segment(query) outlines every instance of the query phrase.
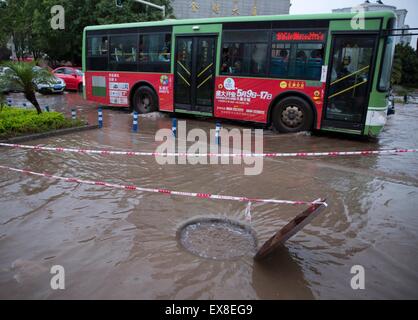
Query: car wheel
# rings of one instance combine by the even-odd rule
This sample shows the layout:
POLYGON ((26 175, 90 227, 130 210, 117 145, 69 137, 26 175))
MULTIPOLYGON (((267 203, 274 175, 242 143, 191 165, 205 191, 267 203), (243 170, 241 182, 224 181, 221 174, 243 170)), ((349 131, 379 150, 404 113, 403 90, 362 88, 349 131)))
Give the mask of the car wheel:
POLYGON ((288 97, 278 102, 278 104, 274 107, 273 114, 273 124, 275 128, 280 132, 285 133, 290 133, 304 131, 308 131, 312 129, 313 125, 313 114, 312 110, 310 106, 304 99, 297 97, 288 97))
POLYGON ((141 114, 149 113, 158 110, 158 99, 155 93, 150 87, 146 86, 140 86, 136 91, 133 98, 133 110, 141 114))
POLYGON ((78 88, 78 92, 83 92, 83 84, 81 83, 79 83, 78 88))

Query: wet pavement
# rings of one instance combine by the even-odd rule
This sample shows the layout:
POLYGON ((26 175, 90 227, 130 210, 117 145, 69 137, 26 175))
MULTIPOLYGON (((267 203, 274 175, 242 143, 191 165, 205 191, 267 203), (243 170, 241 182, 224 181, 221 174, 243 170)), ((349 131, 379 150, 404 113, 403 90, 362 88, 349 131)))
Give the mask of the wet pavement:
MULTIPOLYGON (((262 175, 244 176, 244 165, 158 165, 154 158, 53 153, 1 148, 0 164, 68 177, 196 192, 311 201, 320 197, 328 198, 329 207, 270 259, 262 263, 253 262, 253 249, 238 258, 222 260, 204 259, 185 250, 177 239, 178 229, 188 220, 201 217, 222 217, 244 223, 245 203, 161 195, 77 184, 0 171, 0 298, 50 299, 73 298, 190 299, 313 299, 317 298, 348 299, 376 298, 381 299, 418 299, 418 156, 414 154, 376 156, 287 159, 265 159, 262 175), (55 291, 50 288, 50 267, 61 264, 65 269, 66 289, 55 291), (353 290, 350 285, 351 277, 350 270, 353 265, 363 265, 366 277, 366 290, 353 290)), ((395 148, 418 148, 418 105, 398 105, 396 115, 390 117, 384 131, 376 141, 363 141, 328 135, 279 135, 267 130, 264 135, 264 152, 323 151, 342 151, 395 148)), ((28 143, 94 149, 154 151, 159 144, 153 140, 156 129, 171 128, 171 118, 139 118, 140 133, 131 133, 132 117, 128 111, 105 107, 103 129, 38 140, 28 143)), ((260 245, 306 207, 284 205, 253 204, 251 226, 260 245)), ((41 98, 41 105, 70 114, 72 106, 78 110, 78 115, 96 124, 97 106, 85 102, 76 92, 41 98)), ((185 118, 189 129, 200 128, 207 132, 214 127, 214 120, 185 118)), ((238 123, 227 122, 224 127, 251 128, 238 123)), ((15 103, 19 103, 20 95, 12 95, 15 103)))

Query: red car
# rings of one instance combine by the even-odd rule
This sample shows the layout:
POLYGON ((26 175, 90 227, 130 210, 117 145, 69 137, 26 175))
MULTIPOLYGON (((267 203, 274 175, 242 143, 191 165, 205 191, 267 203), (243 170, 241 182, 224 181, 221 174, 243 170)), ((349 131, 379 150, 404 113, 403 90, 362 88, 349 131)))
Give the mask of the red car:
POLYGON ((54 70, 53 69, 53 74, 58 77, 65 81, 66 85, 66 88, 70 90, 77 90, 81 92, 83 89, 83 77, 84 75, 82 71, 78 69, 70 67, 61 67, 54 70))

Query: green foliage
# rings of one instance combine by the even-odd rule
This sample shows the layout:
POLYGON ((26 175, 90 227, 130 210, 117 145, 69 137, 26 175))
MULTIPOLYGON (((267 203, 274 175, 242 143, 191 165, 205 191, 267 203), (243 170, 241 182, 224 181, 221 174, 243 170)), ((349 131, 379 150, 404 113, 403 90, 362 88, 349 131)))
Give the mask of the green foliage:
POLYGON ((52 83, 53 79, 54 79, 51 73, 47 69, 41 68, 36 68, 36 62, 12 62, 8 61, 1 64, 1 66, 8 67, 10 70, 5 71, 5 75, 1 77, 6 84, 7 85, 17 89, 17 90, 25 92, 35 92, 36 89, 35 82, 52 83))
POLYGON ((33 104, 39 114, 42 113, 41 109, 38 102, 36 98, 36 83, 39 82, 46 83, 50 83, 53 81, 53 77, 51 73, 47 70, 42 68, 36 67, 36 62, 13 62, 9 61, 4 63, 1 65, 9 68, 0 79, 0 90, 4 87, 13 88, 20 91, 24 93, 26 99, 33 104))
POLYGON ((402 60, 399 58, 400 57, 395 55, 394 59, 393 64, 391 79, 391 83, 397 85, 395 84, 400 84, 402 80, 402 60))
POLYGON ((406 86, 414 87, 418 87, 418 56, 416 51, 408 44, 405 45, 401 44, 396 45, 395 57, 400 61, 398 62, 401 66, 401 70, 396 70, 394 66, 395 78, 397 80, 399 80, 399 74, 397 75, 395 74, 401 72, 401 81, 396 83, 406 86))
POLYGON ((8 138, 21 135, 46 132, 71 127, 80 126, 84 124, 80 119, 75 121, 65 118, 62 113, 54 112, 46 112, 38 115, 36 111, 9 107, 4 107, 0 114, 0 138, 8 138))
MULTIPOLYGON (((84 27, 91 25, 160 20, 161 12, 130 0, 125 0, 122 8, 116 7, 114 0, 85 0, 81 1, 69 0, 58 1, 54 0, 8 0, 8 6, 0 9, 0 44, 5 42, 13 36, 18 56, 22 58, 26 47, 37 59, 43 54, 47 54, 53 61, 68 60, 80 65, 83 31, 84 27), (53 30, 50 25, 51 17, 51 8, 58 4, 65 8, 65 30, 53 30)), ((170 0, 152 0, 154 4, 166 5, 168 13, 171 13, 170 0)))
POLYGON ((0 113, 5 105, 5 96, 3 92, 1 91, 1 87, 0 90, 0 113))

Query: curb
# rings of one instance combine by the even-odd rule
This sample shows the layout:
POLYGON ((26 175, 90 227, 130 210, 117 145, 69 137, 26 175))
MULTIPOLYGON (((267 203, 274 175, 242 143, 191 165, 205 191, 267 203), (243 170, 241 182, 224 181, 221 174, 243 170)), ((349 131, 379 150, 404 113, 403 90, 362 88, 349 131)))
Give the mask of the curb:
POLYGON ((29 135, 15 137, 8 139, 4 140, 0 140, 0 142, 7 143, 16 143, 34 140, 38 139, 51 137, 68 134, 76 132, 84 131, 88 130, 97 129, 100 127, 97 125, 84 125, 86 126, 68 128, 51 131, 29 135))

